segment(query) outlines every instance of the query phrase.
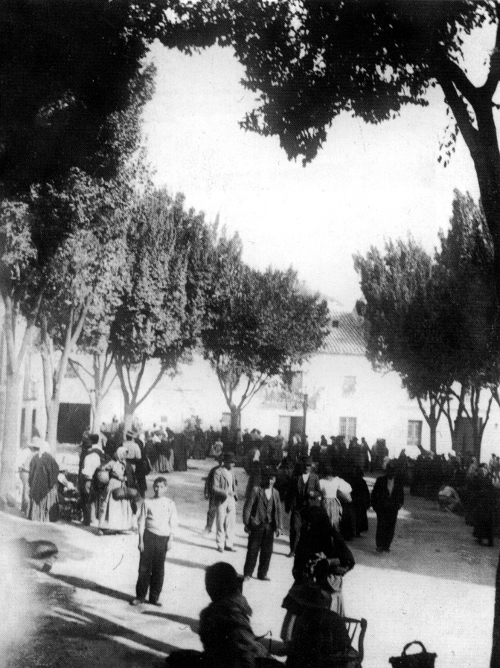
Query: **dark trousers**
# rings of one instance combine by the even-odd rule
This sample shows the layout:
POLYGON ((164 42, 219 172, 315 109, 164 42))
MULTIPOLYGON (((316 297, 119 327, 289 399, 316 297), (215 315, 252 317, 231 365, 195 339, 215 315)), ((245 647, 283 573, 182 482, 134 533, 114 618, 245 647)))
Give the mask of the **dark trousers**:
POLYGON ((398 511, 397 509, 389 509, 377 512, 376 547, 385 550, 389 549, 394 537, 398 511))
POLYGON ((246 559, 244 567, 244 576, 251 576, 255 568, 258 556, 260 551, 259 566, 257 576, 260 578, 266 577, 268 571, 273 550, 274 535, 275 529, 273 529, 273 525, 268 523, 252 529, 251 530, 248 537, 248 543, 246 559))
POLYGON ((290 551, 295 553, 299 539, 302 526, 302 513, 300 509, 292 509, 290 517, 290 527, 289 531, 290 541, 290 551))
POLYGON ((136 589, 136 597, 141 600, 145 600, 149 588, 149 601, 153 603, 157 602, 162 590, 164 579, 164 573, 165 559, 169 538, 168 536, 158 536, 146 530, 144 533, 144 549, 140 556, 139 573, 136 589))

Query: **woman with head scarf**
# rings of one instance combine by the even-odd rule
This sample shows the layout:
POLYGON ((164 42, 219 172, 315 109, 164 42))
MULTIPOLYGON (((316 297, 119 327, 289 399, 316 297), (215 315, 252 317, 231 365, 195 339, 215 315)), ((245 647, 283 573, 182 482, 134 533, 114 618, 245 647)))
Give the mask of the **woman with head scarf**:
POLYGON ((303 513, 303 525, 297 547, 292 573, 296 584, 301 584, 310 580, 314 576, 314 580, 330 597, 331 605, 330 609, 343 616, 344 610, 342 591, 343 575, 353 568, 355 564, 354 557, 339 532, 331 524, 325 509, 321 507, 310 507, 303 513))
POLYGON ((130 531, 133 526, 133 513, 130 499, 116 499, 112 492, 125 486, 127 481, 126 472, 126 463, 127 451, 125 447, 121 446, 116 451, 113 460, 104 467, 109 471, 109 481, 105 489, 104 498, 101 507, 101 513, 99 523, 99 529, 101 533, 104 530, 111 532, 130 531))
POLYGON ((57 486, 59 470, 58 464, 50 452, 50 447, 48 443, 40 438, 35 436, 32 440, 31 447, 35 452, 30 463, 28 485, 29 483, 29 497, 30 501, 28 513, 28 519, 41 522, 57 521, 59 515, 57 486))

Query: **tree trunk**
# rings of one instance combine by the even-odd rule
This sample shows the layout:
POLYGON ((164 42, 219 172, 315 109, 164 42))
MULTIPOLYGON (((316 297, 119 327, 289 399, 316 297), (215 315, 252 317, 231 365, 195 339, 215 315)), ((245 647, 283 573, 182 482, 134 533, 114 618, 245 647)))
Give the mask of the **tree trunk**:
POLYGON ((231 416, 230 421, 230 442, 235 445, 237 432, 241 427, 241 408, 234 406, 230 406, 230 412, 231 416))
POLYGON ((432 453, 436 454, 437 432, 437 425, 438 423, 434 416, 434 419, 431 418, 429 421, 430 435, 430 449, 432 453))
POLYGON ((0 449, 3 442, 3 433, 5 414, 6 388, 5 383, 6 368, 5 351, 5 332, 3 327, 0 332, 0 449))
POLYGON ((3 435, 3 446, 1 456, 0 483, 0 502, 5 503, 9 496, 13 495, 17 456, 17 452, 19 445, 20 413, 22 378, 21 374, 18 370, 13 373, 8 373, 6 385, 5 417, 3 435))
POLYGON ((496 574, 495 587, 495 603, 494 612, 493 635, 492 651, 490 664, 490 668, 498 668, 500 665, 500 555, 499 557, 496 574))
POLYGON ((59 409, 60 403, 59 398, 52 398, 46 406, 47 423, 46 434, 46 439, 50 445, 53 452, 56 452, 57 446, 57 433, 59 409))
POLYGON ((126 402, 124 409, 124 437, 126 432, 132 429, 133 421, 134 417, 135 407, 130 403, 126 402))
POLYGON ((96 394, 95 400, 92 406, 92 433, 100 433, 100 428, 102 421, 102 402, 100 398, 99 399, 96 394))
POLYGON ((20 415, 22 380, 22 370, 26 352, 31 343, 36 311, 28 321, 20 342, 16 340, 18 305, 9 292, 1 292, 5 308, 4 321, 4 327, 6 350, 6 370, 5 420, 3 427, 3 443, 0 462, 0 500, 5 501, 8 495, 12 493, 14 485, 16 463, 19 444, 20 415))

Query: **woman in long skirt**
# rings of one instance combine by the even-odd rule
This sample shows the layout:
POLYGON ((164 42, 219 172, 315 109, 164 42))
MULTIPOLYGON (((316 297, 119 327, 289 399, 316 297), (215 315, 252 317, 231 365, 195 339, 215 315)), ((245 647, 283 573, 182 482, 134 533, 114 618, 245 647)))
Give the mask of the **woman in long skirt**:
POLYGON ((113 491, 122 487, 126 481, 126 456, 127 450, 123 447, 119 447, 116 452, 114 460, 107 464, 105 468, 109 470, 110 476, 109 482, 107 485, 101 509, 99 524, 99 531, 117 532, 128 531, 133 528, 133 514, 130 500, 126 499, 122 499, 118 500, 113 497, 113 491))
POLYGON ((31 460, 29 474, 29 492, 30 504, 28 512, 28 519, 42 522, 57 521, 59 514, 58 497, 57 486, 59 470, 58 464, 54 458, 50 453, 50 445, 39 437, 34 437, 32 441, 31 447, 35 450, 35 454, 31 460))
POLYGON ((346 501, 350 501, 350 495, 352 488, 346 481, 339 477, 333 475, 333 468, 330 466, 324 466, 323 471, 324 477, 320 479, 320 486, 322 494, 321 504, 325 510, 329 518, 331 524, 338 532, 342 513, 342 505, 339 497, 341 497, 346 501))
POLYGON ((158 445, 158 452, 157 469, 159 473, 171 473, 174 469, 174 452, 171 443, 164 437, 158 445))

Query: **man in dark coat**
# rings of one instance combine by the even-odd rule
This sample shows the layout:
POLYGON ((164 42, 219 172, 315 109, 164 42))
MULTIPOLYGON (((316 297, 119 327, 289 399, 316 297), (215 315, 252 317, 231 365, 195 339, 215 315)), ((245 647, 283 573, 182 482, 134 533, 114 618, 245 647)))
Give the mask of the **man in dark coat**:
POLYGON ((302 456, 300 463, 300 473, 292 479, 285 501, 285 511, 291 513, 290 520, 290 550, 289 557, 293 557, 300 537, 300 532, 302 524, 302 512, 311 505, 319 505, 321 497, 321 490, 317 474, 311 472, 312 466, 312 460, 306 456, 302 456))
POLYGON ((386 468, 386 474, 376 480, 371 497, 371 504, 377 516, 376 543, 377 552, 389 552, 394 535, 398 512, 403 505, 404 501, 404 489, 399 479, 395 474, 395 468, 393 464, 389 462, 386 468))
POLYGON ((243 518, 245 530, 249 535, 247 553, 244 569, 244 578, 249 580, 253 573, 260 551, 260 557, 257 577, 261 580, 269 580, 267 575, 273 550, 274 536, 279 537, 283 529, 282 508, 279 493, 274 487, 276 481, 277 473, 274 469, 268 468, 262 472, 261 487, 254 487, 243 508, 243 518))

